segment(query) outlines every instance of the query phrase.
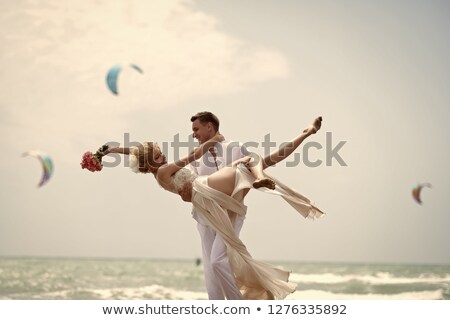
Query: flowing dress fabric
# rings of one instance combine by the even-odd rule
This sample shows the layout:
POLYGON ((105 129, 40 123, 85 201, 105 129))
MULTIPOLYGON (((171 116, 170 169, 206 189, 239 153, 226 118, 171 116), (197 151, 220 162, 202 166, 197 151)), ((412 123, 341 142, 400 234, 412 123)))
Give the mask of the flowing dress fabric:
MULTIPOLYGON (((233 213, 245 217, 247 207, 243 203, 244 190, 251 188, 254 178, 245 165, 241 164, 236 167, 235 187, 231 197, 208 186, 208 176, 198 176, 193 183, 193 189, 192 202, 198 213, 202 215, 216 232, 220 233, 227 247, 227 254, 238 286, 243 293, 244 299, 283 299, 295 290, 296 284, 289 282, 289 272, 285 271, 263 262, 253 259, 242 241, 236 236, 228 214, 233 213)), ((270 177, 276 182, 277 186, 275 190, 261 188, 257 190, 282 196, 292 206, 305 217, 314 218, 320 217, 323 213, 310 203, 308 199, 286 186, 277 180, 270 177)))

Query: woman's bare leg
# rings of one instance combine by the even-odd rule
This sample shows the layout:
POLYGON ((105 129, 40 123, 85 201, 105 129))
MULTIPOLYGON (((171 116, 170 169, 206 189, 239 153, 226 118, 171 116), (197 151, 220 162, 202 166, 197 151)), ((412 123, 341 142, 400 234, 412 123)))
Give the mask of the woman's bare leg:
POLYGON ((262 168, 262 160, 260 156, 256 154, 253 156, 247 156, 236 161, 235 161, 231 167, 225 167, 214 173, 208 177, 208 186, 216 190, 224 193, 230 196, 233 192, 235 187, 235 179, 237 167, 235 166, 239 163, 245 163, 247 167, 255 178, 256 179, 253 184, 253 187, 256 188, 266 187, 270 189, 275 189, 275 182, 272 180, 264 176, 262 168))
POLYGON ((322 117, 319 117, 315 119, 312 124, 308 126, 308 127, 304 129, 303 133, 311 134, 315 134, 321 127, 322 117))
POLYGON ((247 166, 250 171, 255 178, 255 180, 252 185, 255 189, 259 188, 264 187, 271 189, 275 189, 275 182, 271 179, 264 176, 263 171, 263 162, 261 157, 257 156, 253 157, 250 158, 252 159, 248 162, 247 166))
POLYGON ((275 189, 275 183, 270 179, 264 177, 262 171, 271 165, 273 165, 287 158, 308 136, 317 132, 321 128, 322 117, 319 117, 314 120, 312 124, 305 129, 302 134, 298 136, 288 145, 283 148, 281 148, 263 160, 257 155, 244 157, 234 162, 232 166, 223 168, 208 177, 208 185, 212 188, 231 196, 235 186, 235 181, 236 165, 239 163, 245 163, 255 178, 253 185, 254 188, 266 187, 271 189, 275 189))
POLYGON ((232 166, 233 167, 225 167, 214 173, 208 176, 208 186, 216 190, 224 193, 230 196, 234 189, 235 185, 236 167, 232 166))
POLYGON ((265 157, 263 161, 263 169, 265 169, 276 164, 276 163, 280 162, 284 160, 291 154, 292 154, 295 149, 297 149, 304 140, 311 135, 316 133, 321 127, 322 117, 319 117, 314 120, 312 124, 307 127, 301 134, 288 143, 283 145, 280 149, 265 157))
POLYGON ((264 176, 263 171, 263 162, 262 157, 254 153, 250 156, 246 156, 237 160, 232 163, 232 167, 236 167, 238 164, 243 163, 249 170, 255 179, 254 183, 252 185, 255 189, 259 188, 264 187, 271 189, 275 189, 275 182, 271 179, 264 176))

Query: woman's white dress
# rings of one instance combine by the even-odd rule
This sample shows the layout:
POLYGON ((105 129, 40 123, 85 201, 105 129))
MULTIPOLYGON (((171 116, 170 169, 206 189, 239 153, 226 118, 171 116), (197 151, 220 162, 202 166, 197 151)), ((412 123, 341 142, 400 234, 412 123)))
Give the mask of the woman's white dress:
MULTIPOLYGON (((289 282, 289 272, 283 270, 266 263, 258 261, 252 258, 242 241, 235 234, 228 213, 233 213, 245 216, 247 208, 243 203, 245 189, 252 188, 254 178, 248 169, 243 164, 239 164, 236 169, 235 187, 231 197, 208 186, 208 176, 195 177, 189 174, 189 170, 185 169, 179 170, 174 178, 174 184, 180 186, 186 181, 193 181, 192 202, 198 213, 202 215, 216 232, 220 233, 227 247, 227 254, 238 286, 241 290, 245 299, 283 299, 295 290, 296 284, 289 282)), ((317 218, 324 214, 307 199, 307 198, 265 173, 265 175, 275 181, 276 185, 275 191, 261 187, 257 190, 281 196, 305 218, 317 218)))

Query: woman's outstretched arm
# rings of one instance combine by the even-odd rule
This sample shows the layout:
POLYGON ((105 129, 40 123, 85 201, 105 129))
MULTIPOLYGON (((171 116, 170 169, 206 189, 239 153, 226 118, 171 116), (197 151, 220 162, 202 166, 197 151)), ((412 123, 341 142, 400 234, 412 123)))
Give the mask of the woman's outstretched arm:
POLYGON ((104 151, 100 151, 100 148, 98 152, 101 152, 101 154, 105 155, 109 153, 113 153, 126 154, 130 154, 130 148, 126 147, 107 147, 109 148, 104 151))
POLYGON ((272 166, 281 161, 285 160, 288 156, 292 154, 293 151, 297 149, 300 144, 309 136, 316 133, 321 127, 322 117, 319 117, 314 120, 313 124, 308 127, 299 135, 279 149, 263 159, 263 170, 268 167, 272 166))

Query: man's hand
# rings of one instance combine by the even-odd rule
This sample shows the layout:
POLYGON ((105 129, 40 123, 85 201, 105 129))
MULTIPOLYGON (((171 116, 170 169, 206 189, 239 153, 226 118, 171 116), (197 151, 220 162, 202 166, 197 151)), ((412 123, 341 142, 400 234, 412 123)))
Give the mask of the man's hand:
POLYGON ((191 202, 192 196, 192 182, 186 182, 183 186, 183 188, 178 192, 182 199, 186 202, 191 202))
POLYGON ((225 139, 223 135, 221 134, 219 133, 221 132, 217 132, 215 136, 214 135, 213 140, 217 141, 218 142, 223 142, 225 139))

